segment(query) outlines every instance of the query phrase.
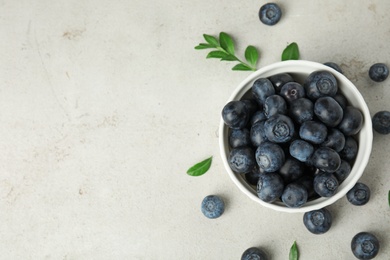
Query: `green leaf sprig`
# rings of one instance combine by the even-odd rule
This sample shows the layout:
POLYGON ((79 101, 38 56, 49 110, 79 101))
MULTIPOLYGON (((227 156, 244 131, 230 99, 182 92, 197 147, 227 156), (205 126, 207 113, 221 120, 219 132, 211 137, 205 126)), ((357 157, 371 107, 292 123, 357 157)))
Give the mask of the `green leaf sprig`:
POLYGON ((296 242, 295 240, 290 250, 289 255, 289 260, 298 260, 299 258, 299 254, 296 242))
POLYGON ((202 175, 208 171, 211 165, 212 160, 212 156, 194 165, 187 170, 187 174, 191 176, 198 176, 202 175))
POLYGON ((298 60, 299 58, 299 49, 297 43, 293 42, 290 44, 283 50, 282 55, 281 57, 282 61, 291 60, 298 60))
POLYGON ((211 35, 203 34, 203 36, 207 43, 201 43, 195 47, 196 50, 211 49, 215 49, 217 50, 210 51, 206 57, 207 58, 217 58, 223 61, 234 61, 239 62, 231 69, 237 71, 257 71, 256 65, 259 57, 259 53, 255 47, 250 45, 246 48, 245 53, 245 58, 247 62, 245 62, 238 58, 235 54, 235 47, 234 42, 231 36, 224 32, 219 33, 219 39, 211 35))

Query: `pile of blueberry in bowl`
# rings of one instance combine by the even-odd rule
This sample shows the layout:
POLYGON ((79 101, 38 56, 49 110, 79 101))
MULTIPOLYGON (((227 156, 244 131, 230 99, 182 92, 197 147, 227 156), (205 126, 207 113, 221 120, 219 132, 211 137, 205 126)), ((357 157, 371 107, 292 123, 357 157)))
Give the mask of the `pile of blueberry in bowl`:
POLYGON ((333 203, 345 195, 352 189, 362 175, 370 157, 373 139, 371 117, 367 106, 361 94, 350 80, 330 66, 314 62, 299 60, 295 60, 276 63, 265 67, 255 72, 245 79, 235 90, 223 108, 219 138, 221 157, 227 171, 234 183, 248 196, 262 205, 276 210, 288 212, 307 212, 323 208, 333 203))

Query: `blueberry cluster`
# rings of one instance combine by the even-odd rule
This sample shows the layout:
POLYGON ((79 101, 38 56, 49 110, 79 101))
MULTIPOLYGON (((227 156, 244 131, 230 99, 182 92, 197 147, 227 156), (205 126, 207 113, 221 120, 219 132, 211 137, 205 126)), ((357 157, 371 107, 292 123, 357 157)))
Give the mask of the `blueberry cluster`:
POLYGON ((230 167, 235 173, 243 175, 248 183, 257 187, 257 194, 261 200, 271 203, 280 199, 287 207, 295 208, 300 207, 309 200, 319 196, 330 197, 336 193, 340 183, 345 180, 350 172, 358 151, 358 143, 355 136, 363 126, 363 116, 360 110, 348 103, 347 99, 339 89, 337 80, 333 74, 326 70, 313 71, 302 83, 294 79, 293 74, 283 73, 255 80, 249 92, 242 100, 227 102, 222 111, 222 116, 225 123, 230 129, 229 134, 230 153, 228 160, 230 167))

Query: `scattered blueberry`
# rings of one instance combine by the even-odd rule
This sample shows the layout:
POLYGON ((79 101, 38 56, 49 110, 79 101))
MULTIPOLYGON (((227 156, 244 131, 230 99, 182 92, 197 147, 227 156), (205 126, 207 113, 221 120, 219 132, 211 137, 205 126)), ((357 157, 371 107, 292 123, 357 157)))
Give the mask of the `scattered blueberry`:
POLYGON ((264 126, 265 130, 265 134, 268 140, 272 142, 279 143, 283 143, 288 141, 291 140, 294 135, 295 131, 294 125, 292 120, 287 116, 281 114, 277 114, 277 115, 271 117, 265 121, 264 126))
POLYGON ((344 113, 343 118, 338 127, 344 134, 348 136, 357 134, 361 129, 363 125, 363 116, 359 109, 355 107, 351 106, 347 106, 344 110, 344 113))
POLYGON ((323 172, 321 172, 315 176, 313 181, 314 187, 315 192, 319 195, 323 197, 330 197, 334 195, 337 191, 339 184, 337 178, 331 173, 323 172))
POLYGON ((289 82, 285 84, 282 87, 280 91, 280 95, 289 103, 290 103, 294 100, 301 98, 303 98, 305 95, 305 91, 302 85, 296 82, 289 82))
POLYGON ((372 124, 375 131, 381 134, 382 134, 386 135, 390 133, 390 112, 388 111, 379 111, 373 116, 372 120, 372 124))
POLYGON ((332 98, 332 97, 327 96, 325 97, 321 97, 316 100, 314 104, 314 113, 317 117, 322 122, 329 127, 334 127, 338 125, 341 121, 343 118, 343 110, 337 101, 332 98))
POLYGON ((279 95, 272 95, 268 97, 267 97, 264 103, 264 112, 266 117, 269 118, 277 114, 286 114, 287 110, 287 105, 285 100, 279 95))
POLYGON ((215 195, 207 195, 203 200, 201 206, 201 210, 204 215, 208 218, 213 219, 220 217, 223 213, 225 208, 224 202, 219 196, 215 195))
POLYGON ((333 149, 337 152, 339 152, 344 148, 345 142, 345 137, 343 133, 337 129, 335 128, 333 128, 328 131, 328 134, 325 140, 325 141, 320 144, 322 146, 328 147, 333 149))
POLYGON ((327 96, 335 96, 338 90, 338 86, 337 81, 333 74, 327 71, 323 71, 319 70, 320 71, 315 71, 310 74, 309 75, 306 79, 304 85, 305 91, 306 89, 306 94, 310 99, 314 100, 320 98, 318 97, 327 96))
POLYGON ((256 164, 254 153, 252 149, 248 147, 241 147, 237 148, 233 148, 230 152, 228 160, 230 168, 237 173, 246 173, 251 171, 256 164))
POLYGON ((282 15, 282 12, 280 8, 277 4, 273 3, 268 3, 261 6, 259 13, 259 17, 261 22, 267 25, 271 25, 270 26, 274 25, 279 22, 280 19, 282 15))
POLYGON ((292 142, 291 143, 289 147, 289 152, 291 156, 302 162, 308 162, 312 155, 314 151, 314 149, 313 145, 303 140, 297 139, 292 142))
POLYGON ((259 175, 259 180, 257 186, 257 194, 260 199, 264 201, 269 203, 273 202, 279 198, 282 194, 283 193, 284 185, 282 177, 277 173, 267 173, 259 175))
POLYGON ((343 74, 342 70, 341 69, 338 64, 337 64, 333 62, 325 62, 324 65, 325 65, 332 68, 338 72, 342 74, 343 74))
POLYGON ((251 143, 250 137, 250 133, 248 129, 244 128, 245 129, 232 129, 229 136, 229 143, 232 148, 235 148, 245 146, 249 146, 251 143))
POLYGON ((369 76, 373 81, 377 82, 381 82, 388 78, 389 72, 389 70, 386 64, 382 63, 376 63, 371 66, 369 70, 369 76))
POLYGON ((370 198, 370 190, 368 186, 363 183, 357 182, 351 190, 347 192, 347 198, 350 203, 357 206, 365 205, 369 200, 370 198))
POLYGON ((276 74, 269 77, 268 78, 272 83, 277 94, 278 93, 279 93, 283 85, 289 82, 293 82, 294 80, 292 76, 290 74, 286 73, 278 73, 280 74, 276 74))
POLYGON ((340 157, 345 160, 349 162, 353 161, 356 157, 358 152, 358 144, 356 140, 351 136, 347 136, 349 137, 346 137, 344 148, 339 152, 340 157))
POLYGON ((262 249, 255 247, 251 247, 244 251, 244 252, 241 257, 241 260, 268 260, 267 254, 262 249))
POLYGON ((332 216, 330 212, 326 208, 322 208, 322 209, 310 211, 311 212, 306 212, 303 217, 303 222, 305 226, 308 230, 309 231, 314 234, 323 234, 327 232, 331 227, 332 223, 332 216))
POLYGON ((246 126, 247 123, 249 119, 249 114, 246 106, 244 102, 240 101, 231 101, 225 105, 222 111, 222 116, 224 121, 226 125, 233 129, 240 129, 246 126))
POLYGON ((341 159, 338 153, 334 150, 328 147, 318 147, 314 152, 311 158, 311 163, 317 168, 322 171, 327 172, 333 172, 337 170, 340 167, 341 163, 341 159))
POLYGON ((341 162, 339 169, 338 169, 333 173, 335 177, 336 177, 339 183, 343 182, 348 176, 349 175, 351 171, 351 167, 350 163, 342 159, 341 162))
POLYGON ((251 144, 255 147, 261 146, 259 145, 267 140, 267 139, 265 131, 265 121, 261 121, 259 122, 258 122, 253 125, 252 126, 250 130, 250 136, 251 144))
POLYGON ((312 101, 306 98, 299 98, 299 99, 292 101, 290 105, 290 109, 289 111, 292 119, 299 124, 301 124, 306 121, 312 120, 314 115, 314 105, 312 101))
POLYGON ((351 249, 355 257, 359 259, 372 259, 376 257, 379 251, 380 246, 379 241, 376 236, 371 233, 367 232, 360 232, 354 236, 351 242, 351 249))
POLYGON ((265 101, 267 97, 268 97, 275 94, 275 89, 272 83, 269 79, 265 78, 258 78, 253 84, 251 90, 252 90, 252 94, 255 99, 260 106, 263 107, 265 101))
POLYGON ((290 208, 298 208, 305 204, 308 198, 308 193, 306 189, 303 185, 296 183, 290 183, 285 187, 281 197, 282 200, 285 205, 290 208))
POLYGON ((274 172, 280 169, 283 164, 284 164, 285 160, 285 155, 283 149, 277 144, 266 141, 259 146, 256 151, 255 156, 258 165, 266 172, 274 172))
POLYGON ((306 121, 300 126, 299 133, 300 138, 314 144, 319 144, 325 141, 328 132, 327 128, 323 123, 311 120, 310 121, 306 121))

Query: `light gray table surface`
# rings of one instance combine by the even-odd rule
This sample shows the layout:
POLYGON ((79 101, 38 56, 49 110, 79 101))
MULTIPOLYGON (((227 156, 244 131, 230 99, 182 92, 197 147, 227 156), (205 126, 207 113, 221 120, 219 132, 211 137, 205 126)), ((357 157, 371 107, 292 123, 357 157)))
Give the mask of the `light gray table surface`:
POLYGON ((252 246, 264 247, 271 259, 288 259, 289 250, 294 240, 298 244, 301 260, 354 259, 350 247, 352 236, 361 231, 371 231, 381 240, 381 249, 376 259, 390 260, 390 209, 386 198, 390 185, 390 137, 375 133, 372 154, 361 181, 370 186, 372 193, 371 201, 363 207, 352 206, 344 197, 329 208, 335 217, 331 230, 324 235, 312 235, 302 224, 302 214, 288 214, 267 209, 246 197, 232 182, 224 169, 218 148, 218 130, 222 108, 234 89, 250 72, 231 72, 232 63, 205 59, 207 51, 195 51, 194 47, 203 40, 202 34, 218 35, 222 31, 234 36, 237 54, 242 57, 246 45, 254 45, 260 52, 259 68, 278 61, 284 48, 291 42, 298 42, 302 59, 320 62, 335 61, 363 94, 372 115, 379 110, 390 110, 390 80, 380 83, 370 82, 367 72, 372 64, 378 62, 390 63, 390 2, 386 0, 324 1, 301 0, 293 1, 276 1, 282 7, 283 17, 276 26, 266 26, 259 21, 258 12, 264 1, 199 1, 83 0, 52 1, 2 0, 0 6, 0 177, 0 259, 239 259, 244 250, 252 246), (226 210, 219 219, 207 220, 200 211, 200 202, 208 194, 220 194, 226 201, 226 210), (191 165, 213 155, 212 167, 204 176, 189 177, 186 172, 191 165))

